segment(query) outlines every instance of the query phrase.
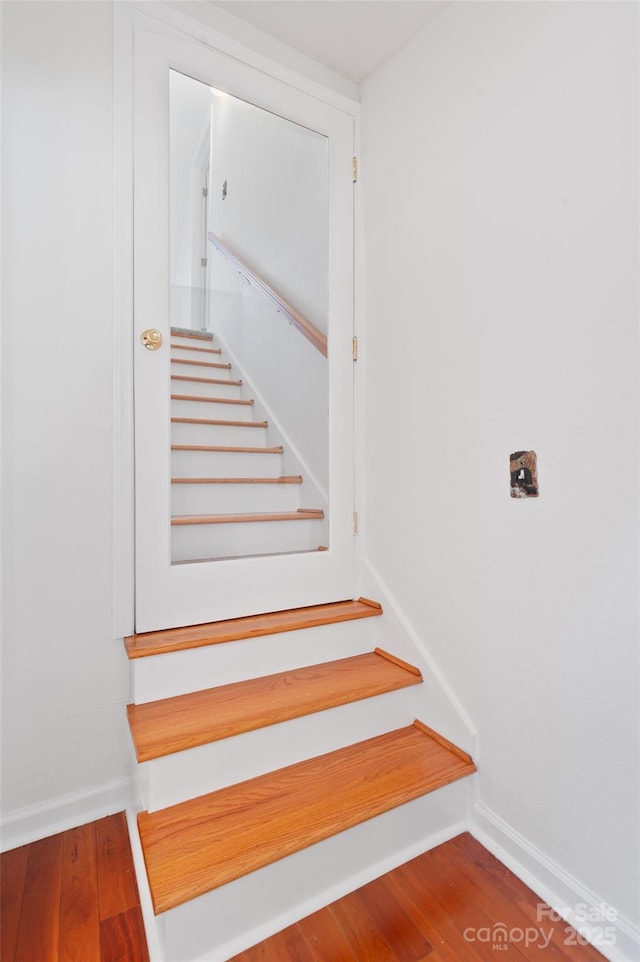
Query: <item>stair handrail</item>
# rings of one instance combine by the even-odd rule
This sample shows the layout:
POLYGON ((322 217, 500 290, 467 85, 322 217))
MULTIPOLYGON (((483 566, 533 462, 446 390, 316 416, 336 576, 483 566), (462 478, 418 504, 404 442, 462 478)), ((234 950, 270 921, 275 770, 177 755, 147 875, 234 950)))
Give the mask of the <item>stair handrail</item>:
POLYGON ((252 284, 269 300, 273 303, 276 307, 310 342, 324 357, 328 357, 328 347, 327 336, 306 317, 298 311, 253 270, 246 262, 235 253, 216 235, 212 232, 208 232, 208 238, 211 244, 252 284))

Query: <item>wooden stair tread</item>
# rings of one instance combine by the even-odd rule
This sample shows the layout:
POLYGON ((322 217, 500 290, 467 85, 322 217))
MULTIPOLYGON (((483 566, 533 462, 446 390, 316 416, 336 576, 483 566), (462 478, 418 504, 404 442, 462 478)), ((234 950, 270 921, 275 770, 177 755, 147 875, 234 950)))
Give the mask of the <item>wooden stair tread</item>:
POLYGON ((179 423, 200 424, 214 426, 226 426, 256 428, 264 428, 268 427, 268 421, 242 421, 215 419, 176 417, 175 417, 171 417, 171 423, 179 423))
POLYGON ((125 648, 130 659, 177 651, 269 635, 282 632, 314 627, 381 615, 384 611, 377 602, 362 598, 356 600, 346 600, 320 605, 259 614, 204 624, 136 634, 125 638, 125 648))
POLYGON ((171 450, 192 451, 200 451, 221 452, 279 454, 283 453, 283 446, 265 447, 235 446, 207 445, 181 444, 171 445, 171 450))
POLYGON ((206 403, 220 403, 236 405, 246 405, 250 406, 254 404, 254 399, 236 399, 213 397, 209 397, 194 395, 170 394, 171 400, 177 400, 194 401, 206 403))
POLYGON ((408 726, 156 812, 140 812, 138 822, 154 909, 158 914, 467 775, 476 770, 470 757, 418 722, 408 726))
POLYGON ((145 761, 281 722, 420 683, 423 677, 418 669, 404 663, 380 649, 372 652, 247 680, 138 705, 130 704, 127 710, 138 762, 145 761))
POLYGON ((297 509, 296 511, 284 512, 227 513, 207 515, 186 515, 172 516, 171 521, 171 526, 200 525, 210 524, 259 523, 286 521, 320 520, 324 519, 324 512, 319 509, 297 509))
POLYGON ((273 478, 269 477, 265 478, 251 477, 214 477, 192 478, 171 478, 171 484, 300 484, 304 481, 301 475, 295 476, 282 476, 273 478))
POLYGON ((194 383, 201 383, 221 385, 240 386, 243 384, 242 380, 237 380, 213 378, 185 375, 170 375, 170 381, 180 381, 194 383))
MULTIPOLYGON (((180 358, 170 358, 170 364, 180 364, 201 367, 220 369, 230 370, 232 366, 231 363, 215 362, 200 360, 196 360, 180 358)), ((209 353, 220 353, 220 351, 216 351, 212 349, 195 349, 198 350, 205 350, 209 353)), ((192 348, 184 347, 183 350, 188 350, 192 348)))
MULTIPOLYGON (((194 347, 190 344, 171 344, 170 347, 177 351, 197 351, 201 354, 222 354, 222 348, 218 347, 194 347)), ((174 364, 207 364, 207 361, 189 361, 178 358, 173 358, 171 359, 174 364)), ((225 364, 224 367, 231 367, 231 364, 225 364)))

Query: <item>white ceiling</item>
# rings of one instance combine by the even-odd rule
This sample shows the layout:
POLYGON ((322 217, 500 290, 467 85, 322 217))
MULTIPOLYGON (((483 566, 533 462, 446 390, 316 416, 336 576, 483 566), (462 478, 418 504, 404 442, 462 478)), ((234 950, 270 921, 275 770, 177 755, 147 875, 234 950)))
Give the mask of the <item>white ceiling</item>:
POLYGON ((217 0, 217 6, 265 32, 357 84, 368 74, 403 46, 421 27, 440 12, 449 0, 221 0, 217 0))

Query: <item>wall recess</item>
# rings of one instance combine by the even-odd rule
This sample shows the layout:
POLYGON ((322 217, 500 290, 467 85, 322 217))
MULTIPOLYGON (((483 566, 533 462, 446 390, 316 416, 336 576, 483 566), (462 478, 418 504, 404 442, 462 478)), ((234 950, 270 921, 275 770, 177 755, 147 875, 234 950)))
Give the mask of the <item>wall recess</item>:
POLYGON ((538 497, 539 491, 537 465, 537 456, 535 451, 516 451, 510 455, 510 490, 512 498, 527 498, 538 497))

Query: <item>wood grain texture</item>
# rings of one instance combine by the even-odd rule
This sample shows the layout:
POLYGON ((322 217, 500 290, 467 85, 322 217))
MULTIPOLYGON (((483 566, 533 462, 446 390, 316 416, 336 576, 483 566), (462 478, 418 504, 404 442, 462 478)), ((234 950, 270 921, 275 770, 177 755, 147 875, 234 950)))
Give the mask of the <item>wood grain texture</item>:
POLYGON ((316 712, 381 694, 422 682, 420 671, 410 666, 398 665, 377 651, 346 658, 139 705, 129 705, 127 711, 137 757, 141 762, 316 712))
POLYGON ((193 401, 205 403, 211 403, 235 405, 248 406, 254 405, 254 399, 237 399, 213 397, 205 397, 196 395, 174 394, 170 395, 171 400, 178 400, 193 401))
POLYGON ((0 959, 10 962, 14 959, 23 900, 29 851, 28 845, 0 854, 0 959))
POLYGON ((454 923, 441 908, 437 902, 421 889, 420 882, 402 867, 385 876, 385 883, 410 917, 414 924, 437 949, 444 954, 446 962, 482 962, 473 945, 466 940, 454 923))
POLYGON ((149 956, 147 948, 142 915, 138 905, 124 912, 102 921, 100 925, 100 954, 101 962, 149 962, 149 956))
POLYGON ((296 476, 284 476, 272 478, 241 477, 235 478, 171 478, 171 484, 282 484, 300 484, 304 481, 301 475, 296 476))
POLYGON ((313 956, 314 962, 325 962, 330 959, 334 962, 359 962, 355 948, 338 923, 330 907, 325 907, 307 917, 299 928, 303 932, 313 956))
POLYGON ((117 858, 109 857, 107 888, 112 897, 104 908, 109 913, 117 902, 128 901, 133 875, 133 862, 127 836, 122 830, 127 825, 122 815, 81 826, 3 854, 1 859, 2 879, 2 900, 0 914, 1 962, 149 962, 139 905, 101 921, 98 885, 98 831, 118 846, 117 858))
MULTIPOLYGON (((449 884, 457 885, 468 903, 476 905, 490 921, 498 917, 508 931, 525 930, 531 926, 531 920, 513 903, 501 897, 493 886, 485 885, 476 872, 468 872, 468 861, 454 843, 446 846, 439 846, 428 853, 430 865, 440 878, 447 879, 449 884)), ((545 962, 567 962, 566 956, 551 943, 544 950, 545 962)), ((522 946, 515 945, 516 950, 522 953, 522 946)))
POLYGON ((538 921, 538 905, 544 904, 542 899, 503 864, 495 858, 475 839, 467 832, 455 839, 455 846, 462 853, 468 872, 472 871, 479 885, 493 890, 496 897, 517 907, 528 920, 528 924, 534 926, 551 938, 554 945, 559 948, 569 962, 603 962, 603 956, 591 945, 574 944, 574 929, 565 922, 555 922, 546 918, 538 921))
POLYGON ((287 512, 271 512, 244 514, 188 515, 172 516, 171 521, 171 526, 228 524, 241 523, 264 523, 288 521, 321 520, 325 513, 317 510, 306 510, 298 509, 297 511, 287 512))
MULTIPOLYGON (((456 939, 461 954, 472 946, 474 953, 485 962, 495 959, 496 951, 489 941, 477 938, 469 937, 469 932, 476 933, 478 929, 490 931, 492 920, 476 903, 467 898, 457 879, 453 879, 439 872, 432 859, 429 852, 425 857, 413 860, 403 867, 408 877, 413 879, 420 892, 421 897, 429 900, 430 910, 441 919, 445 918, 452 922, 457 933, 456 939)), ((500 956, 509 959, 513 962, 522 962, 523 957, 517 944, 513 942, 500 951, 500 956)))
POLYGON ((123 812, 99 820, 96 824, 97 856, 97 870, 100 920, 103 920, 127 911, 139 904, 137 884, 130 854, 130 845, 126 820, 123 812))
POLYGON ((269 635, 277 633, 315 627, 382 615, 383 610, 380 605, 369 600, 360 599, 343 601, 225 620, 207 624, 136 634, 125 638, 125 648, 130 659, 198 647, 269 635))
POLYGON ((476 766, 467 764, 413 725, 341 749, 154 813, 140 812, 138 822, 155 911, 161 912, 335 834, 473 772, 476 766), (326 786, 331 784, 331 794, 328 800, 326 786))
POLYGON ((292 962, 315 962, 314 958, 303 935, 295 924, 285 929, 273 936, 269 943, 269 948, 272 954, 271 962, 279 962, 283 959, 288 959, 292 962))
POLYGON ((100 925, 98 903, 96 834, 94 823, 65 832, 63 836, 61 896, 60 905, 59 962, 100 962, 100 925))
POLYGON ((382 927, 373 923, 366 910, 364 903, 360 901, 358 893, 351 893, 332 906, 330 910, 355 952, 358 962, 398 962, 398 957, 395 953, 385 931, 382 927))
POLYGON ((370 928, 379 927, 383 929, 386 941, 392 949, 398 962, 419 962, 431 953, 432 946, 423 933, 415 928, 410 917, 388 887, 383 878, 375 880, 368 885, 353 893, 353 898, 362 908, 362 912, 368 920, 370 928))
MULTIPOLYGON (((444 907, 453 881, 456 900, 463 902, 479 927, 488 917, 491 928, 504 925, 514 910, 514 890, 494 886, 493 878, 510 878, 512 873, 467 833, 445 843, 300 921, 285 931, 296 930, 304 939, 316 962, 362 962, 372 943, 381 954, 374 956, 376 962, 396 962, 417 957, 420 962, 491 962, 510 955, 501 941, 479 948, 471 933, 464 929, 455 905, 450 916, 444 907), (419 955, 424 942, 433 946, 423 957, 419 955), (461 860, 452 854, 456 849, 463 853, 461 860), (471 860, 464 858, 464 852, 471 853, 471 860), (350 906, 347 912, 342 908, 345 902, 350 906)), ((288 953, 288 944, 299 945, 299 941, 266 939, 228 962, 274 962, 274 950, 277 962, 295 962, 297 956, 288 953)), ((523 945, 522 926, 515 926, 512 947, 528 962, 556 959, 538 944, 523 945)), ((517 879, 518 908, 535 928, 539 898, 517 879)), ((563 955, 563 962, 606 962, 592 946, 571 946, 572 955, 563 955)))
POLYGON ((58 962, 59 931, 63 836, 56 835, 34 843, 30 846, 20 921, 15 954, 15 962, 58 962))

